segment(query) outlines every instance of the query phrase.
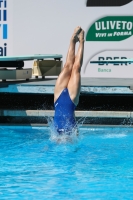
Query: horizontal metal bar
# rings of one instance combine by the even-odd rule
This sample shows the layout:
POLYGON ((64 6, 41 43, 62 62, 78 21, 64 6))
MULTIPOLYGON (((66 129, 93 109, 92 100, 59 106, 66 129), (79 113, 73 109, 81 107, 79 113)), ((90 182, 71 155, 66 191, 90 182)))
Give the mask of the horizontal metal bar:
MULTIPOLYGON (((80 117, 97 118, 128 118, 133 117, 133 112, 119 111, 75 111, 75 115, 76 117, 80 117)), ((53 117, 54 115, 54 110, 0 110, 0 117, 53 117)))

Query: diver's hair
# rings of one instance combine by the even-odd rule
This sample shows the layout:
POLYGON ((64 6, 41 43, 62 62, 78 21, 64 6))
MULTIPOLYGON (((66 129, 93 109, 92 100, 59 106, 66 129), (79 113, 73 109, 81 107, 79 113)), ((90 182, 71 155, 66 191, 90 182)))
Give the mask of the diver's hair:
POLYGON ((111 6, 109 7, 114 6, 122 6, 127 4, 133 1, 131 0, 87 0, 86 5, 88 7, 93 7, 104 6, 102 7, 111 6))

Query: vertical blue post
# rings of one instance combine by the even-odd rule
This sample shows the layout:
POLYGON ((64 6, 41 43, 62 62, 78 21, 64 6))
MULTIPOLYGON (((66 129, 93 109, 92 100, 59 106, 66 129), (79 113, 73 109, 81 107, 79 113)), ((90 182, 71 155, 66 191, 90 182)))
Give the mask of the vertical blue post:
POLYGON ((7 39, 8 37, 8 33, 7 35, 8 29, 8 28, 7 24, 3 24, 3 39, 7 39))
POLYGON ((0 9, 1 7, 2 2, 3 4, 3 0, 0 0, 0 9))
POLYGON ((7 21, 7 11, 5 10, 3 10, 3 21, 7 21))
POLYGON ((2 20, 1 17, 1 9, 0 12, 0 22, 2 20))
POLYGON ((5 0, 4 3, 4 8, 8 7, 7 6, 7 1, 5 0))

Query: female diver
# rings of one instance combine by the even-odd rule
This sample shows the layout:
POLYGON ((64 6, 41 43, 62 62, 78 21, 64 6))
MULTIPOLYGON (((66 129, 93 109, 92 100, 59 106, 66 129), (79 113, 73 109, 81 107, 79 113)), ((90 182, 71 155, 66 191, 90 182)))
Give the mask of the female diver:
POLYGON ((84 45, 84 31, 78 26, 79 27, 75 28, 74 32, 70 40, 70 44, 67 55, 66 62, 61 73, 60 74, 58 78, 55 86, 54 97, 54 105, 55 109, 54 122, 54 126, 57 132, 62 135, 63 133, 70 134, 71 131, 72 133, 73 128, 76 128, 75 111, 75 109, 79 101, 80 90, 81 86, 81 79, 80 72, 83 61, 84 45), (78 41, 79 45, 78 50, 76 56, 75 53, 75 46, 78 41))

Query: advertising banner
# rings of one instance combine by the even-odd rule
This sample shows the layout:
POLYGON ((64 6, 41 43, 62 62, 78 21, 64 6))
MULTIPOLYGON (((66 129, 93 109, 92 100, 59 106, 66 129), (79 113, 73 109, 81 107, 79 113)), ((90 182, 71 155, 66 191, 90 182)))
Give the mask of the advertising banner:
POLYGON ((87 33, 86 37, 86 41, 121 41, 126 39, 132 36, 133 34, 133 16, 108 16, 110 17, 105 17, 98 20, 92 24, 87 33))
POLYGON ((87 0, 86 5, 86 6, 90 7, 95 6, 97 7, 100 6, 104 7, 102 6, 106 7, 104 6, 111 6, 109 7, 116 6, 122 6, 127 4, 131 2, 133 0, 87 0))
POLYGON ((13 26, 12 22, 13 14, 12 10, 13 6, 13 0, 0 0, 0 56, 4 56, 11 55, 13 50, 13 43, 12 38, 13 40, 13 35, 12 30, 13 32, 13 26))
POLYGON ((113 63, 104 64, 106 63, 93 64, 89 62, 92 61, 97 61, 112 60, 125 59, 133 57, 133 51, 124 51, 118 50, 120 51, 104 51, 95 55, 95 56, 91 58, 84 69, 85 78, 86 76, 87 78, 89 74, 89 77, 102 77, 106 78, 106 77, 110 78, 114 77, 115 78, 132 78, 133 76, 133 64, 126 63, 118 64, 120 63, 111 64, 113 63))
POLYGON ((92 21, 88 26, 86 33, 86 41, 87 49, 89 49, 89 45, 91 45, 92 53, 85 64, 83 72, 83 77, 92 77, 125 78, 133 78, 133 64, 129 64, 125 63, 121 64, 103 64, 105 63, 93 64, 89 62, 92 61, 113 60, 120 59, 133 58, 133 49, 132 45, 133 39, 133 16, 130 11, 133 6, 133 0, 109 0, 105 1, 101 0, 86 0, 86 7, 90 7, 89 9, 93 10, 93 13, 98 12, 98 17, 94 20, 89 20, 92 21), (116 14, 114 16, 113 12, 114 6, 116 14))
MULTIPOLYGON (((7 52, 1 51, 1 55, 7 54, 8 55, 12 54, 11 46, 12 40, 12 29, 13 31, 13 55, 46 54, 63 54, 63 63, 65 63, 70 39, 74 29, 77 26, 81 26, 85 32, 85 45, 83 65, 81 71, 81 76, 84 77, 124 77, 133 77, 133 64, 129 65, 113 65, 111 64, 107 65, 90 64, 91 59, 97 61, 100 59, 105 59, 106 57, 112 59, 116 57, 123 58, 121 57, 133 58, 133 0, 77 0, 69 1, 55 0, 57 1, 49 0, 29 1, 25 0, 21 1, 17 0, 0 0, 1 4, 1 25, 2 23, 1 32, 1 47, 4 51, 4 45, 6 43, 7 52), (7 29, 4 24, 8 24, 8 35, 2 31, 7 29), (12 1, 13 3, 13 16, 12 13, 12 1), (5 14, 7 11, 7 18, 5 14), (13 24, 12 21, 12 15, 13 17, 13 24)), ((26 61, 25 67, 29 68, 30 64, 26 61)), ((79 48, 77 44, 76 49, 79 48)))

